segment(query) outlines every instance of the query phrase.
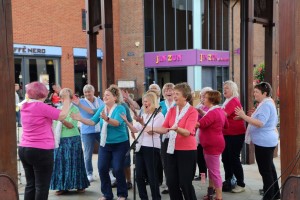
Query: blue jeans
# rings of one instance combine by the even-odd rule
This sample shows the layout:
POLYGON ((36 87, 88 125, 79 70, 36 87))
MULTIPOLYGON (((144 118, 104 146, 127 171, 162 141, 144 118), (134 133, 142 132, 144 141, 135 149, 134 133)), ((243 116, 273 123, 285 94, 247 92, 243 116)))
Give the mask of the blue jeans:
POLYGON ((93 175, 92 157, 93 152, 94 148, 95 141, 97 141, 99 144, 100 138, 100 133, 91 133, 89 134, 81 134, 81 138, 83 143, 84 149, 84 158, 86 171, 87 175, 93 175))
POLYGON ((101 193, 102 191, 104 197, 108 200, 112 200, 113 196, 110 178, 109 175, 109 170, 111 165, 113 168, 114 173, 117 180, 117 196, 119 197, 123 197, 127 198, 128 194, 127 186, 124 171, 124 167, 125 155, 129 148, 128 144, 128 140, 124 142, 112 144, 107 144, 103 147, 101 146, 99 147, 98 160, 98 166, 99 174, 101 182, 101 193))

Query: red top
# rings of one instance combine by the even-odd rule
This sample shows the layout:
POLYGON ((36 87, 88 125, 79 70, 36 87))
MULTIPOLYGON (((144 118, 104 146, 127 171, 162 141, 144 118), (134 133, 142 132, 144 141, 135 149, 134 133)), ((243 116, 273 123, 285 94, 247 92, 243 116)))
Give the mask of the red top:
MULTIPOLYGON (((186 129, 190 132, 190 135, 186 137, 179 134, 177 134, 175 145, 175 150, 196 150, 197 148, 197 144, 195 136, 195 126, 197 122, 198 117, 198 113, 196 109, 194 107, 190 106, 190 107, 186 113, 178 123, 178 127, 186 129)), ((167 114, 166 118, 164 122, 163 127, 168 128, 172 127, 175 122, 176 114, 176 107, 172 107, 167 114)))
POLYGON ((223 107, 224 112, 227 113, 227 117, 229 125, 228 129, 224 129, 223 132, 224 135, 238 135, 245 134, 246 128, 243 120, 234 120, 234 117, 236 117, 235 111, 234 111, 236 107, 242 107, 240 102, 238 98, 236 97, 235 97, 229 101, 228 104, 227 103, 224 109, 223 107))
POLYGON ((56 104, 60 102, 60 98, 58 94, 55 92, 54 92, 52 96, 52 99, 51 100, 53 104, 56 104))
POLYGON ((217 108, 215 109, 210 111, 204 116, 200 119, 200 132, 201 130, 200 139, 200 144, 202 145, 204 153, 210 155, 220 155, 223 151, 225 147, 225 142, 222 130, 228 127, 228 122, 225 115, 223 110, 221 108, 217 108))

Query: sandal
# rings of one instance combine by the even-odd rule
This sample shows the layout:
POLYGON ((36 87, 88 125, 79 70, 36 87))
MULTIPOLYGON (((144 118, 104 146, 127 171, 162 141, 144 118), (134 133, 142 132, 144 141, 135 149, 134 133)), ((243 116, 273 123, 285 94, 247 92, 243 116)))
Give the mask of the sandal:
POLYGON ((214 188, 212 187, 208 187, 207 190, 207 196, 206 194, 203 198, 203 200, 213 200, 214 188))
POLYGON ((97 200, 106 200, 106 198, 105 197, 101 197, 97 200))
POLYGON ((126 198, 124 197, 118 197, 118 199, 116 200, 126 200, 126 198))
POLYGON ((77 192, 80 193, 84 193, 85 191, 85 189, 77 189, 77 192))
POLYGON ((62 195, 68 192, 68 190, 58 190, 60 191, 56 191, 55 194, 56 195, 62 195))

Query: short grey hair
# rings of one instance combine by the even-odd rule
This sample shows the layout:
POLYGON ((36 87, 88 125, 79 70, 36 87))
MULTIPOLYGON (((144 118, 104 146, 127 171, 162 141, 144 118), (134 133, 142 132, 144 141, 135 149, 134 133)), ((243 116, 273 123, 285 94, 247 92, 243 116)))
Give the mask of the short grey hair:
POLYGON ((95 91, 95 89, 92 85, 88 84, 83 87, 83 92, 90 91, 96 92, 95 91))
POLYGON ((228 85, 233 94, 232 96, 235 97, 239 97, 238 87, 236 83, 230 80, 226 81, 223 83, 223 86, 228 85))
POLYGON ((214 90, 210 87, 205 87, 200 90, 200 94, 203 93, 207 93, 205 92, 210 91, 214 90))
POLYGON ((161 89, 159 85, 154 83, 149 86, 149 90, 151 90, 151 87, 155 87, 159 94, 160 97, 161 93, 161 89))

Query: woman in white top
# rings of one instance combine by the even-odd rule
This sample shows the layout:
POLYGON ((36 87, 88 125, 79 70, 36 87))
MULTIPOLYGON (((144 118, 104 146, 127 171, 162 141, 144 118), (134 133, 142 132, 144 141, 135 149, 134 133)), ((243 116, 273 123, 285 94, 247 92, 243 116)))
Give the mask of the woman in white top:
MULTIPOLYGON (((161 147, 160 136, 158 133, 150 134, 146 132, 143 132, 138 141, 136 145, 136 176, 137 186, 139 191, 139 195, 141 199, 148 199, 145 180, 146 176, 148 180, 150 185, 152 197, 153 200, 160 200, 161 198, 159 190, 159 182, 157 170, 157 166, 160 158, 160 149, 161 147)), ((128 122, 125 115, 121 115, 124 120, 131 131, 131 132, 136 133, 142 130, 145 124, 156 110, 158 106, 157 99, 156 95, 152 92, 148 92, 143 97, 143 108, 144 112, 140 120, 138 121, 139 123, 133 126, 132 124, 128 122)), ((152 118, 148 124, 148 128, 151 127, 161 127, 164 121, 164 117, 162 113, 158 112, 154 119, 152 118)))

